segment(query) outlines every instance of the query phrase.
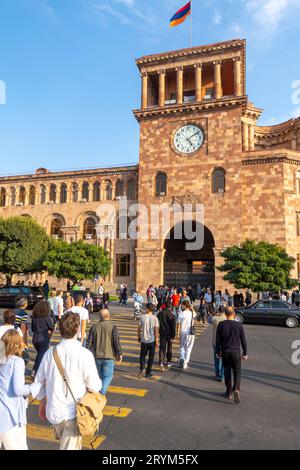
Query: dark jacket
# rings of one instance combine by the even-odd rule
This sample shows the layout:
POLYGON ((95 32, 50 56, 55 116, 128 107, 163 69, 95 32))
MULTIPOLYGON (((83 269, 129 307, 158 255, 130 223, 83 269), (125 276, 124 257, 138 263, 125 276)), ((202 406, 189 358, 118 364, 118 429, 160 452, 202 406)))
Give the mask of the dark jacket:
POLYGON ((116 326, 111 323, 111 322, 107 320, 105 321, 100 321, 96 324, 91 327, 88 338, 86 346, 93 354, 96 359, 110 359, 115 360, 117 356, 122 356, 122 351, 118 331, 116 326))
POLYGON ((176 320, 174 315, 170 309, 165 309, 160 311, 157 317, 159 321, 159 326, 160 336, 164 336, 169 338, 174 339, 176 334, 176 320))
POLYGON ((50 315, 49 317, 46 317, 32 318, 32 327, 31 325, 33 336, 33 344, 50 342, 50 337, 48 333, 48 331, 54 331, 54 323, 50 315))
POLYGON ((235 321, 231 320, 226 320, 218 324, 216 335, 216 354, 232 352, 237 353, 241 353, 241 348, 243 352, 243 355, 247 355, 247 344, 243 325, 235 321))

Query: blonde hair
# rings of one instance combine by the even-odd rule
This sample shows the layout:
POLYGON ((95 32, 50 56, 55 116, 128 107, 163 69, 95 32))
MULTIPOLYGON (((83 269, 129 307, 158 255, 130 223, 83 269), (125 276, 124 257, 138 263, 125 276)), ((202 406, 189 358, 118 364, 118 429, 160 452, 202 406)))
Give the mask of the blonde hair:
POLYGON ((25 349, 25 345, 22 338, 17 330, 11 329, 6 332, 2 337, 2 341, 4 342, 5 346, 5 353, 7 357, 10 356, 17 356, 22 357, 23 350, 25 349))

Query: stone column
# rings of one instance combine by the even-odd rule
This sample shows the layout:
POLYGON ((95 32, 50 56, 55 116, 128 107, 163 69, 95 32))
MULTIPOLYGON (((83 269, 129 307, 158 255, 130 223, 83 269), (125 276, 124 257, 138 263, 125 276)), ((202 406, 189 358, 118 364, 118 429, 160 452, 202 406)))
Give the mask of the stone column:
POLYGON ((176 69, 177 73, 177 104, 179 104, 179 105, 183 103, 183 67, 179 67, 176 69))
POLYGON ((165 105, 165 88, 166 76, 165 71, 160 71, 158 72, 159 76, 159 107, 164 107, 165 105))
POLYGON ((197 102, 202 101, 202 64, 199 64, 195 65, 195 98, 197 102))
POLYGON ((242 126, 243 142, 243 149, 244 151, 248 151, 249 149, 249 135, 248 124, 244 122, 242 122, 242 126))
POLYGON ((236 57, 235 59, 234 57, 234 88, 235 96, 241 96, 242 94, 241 72, 241 61, 240 57, 236 57))
POLYGON ((255 125, 251 124, 249 126, 249 149, 250 151, 254 150, 255 147, 254 142, 254 126, 255 125))
POLYGON ((143 73, 142 76, 142 109, 146 109, 148 106, 148 75, 147 73, 143 73))
POLYGON ((221 69, 221 61, 215 61, 214 64, 214 81, 215 95, 215 99, 220 99, 222 96, 222 88, 221 69))

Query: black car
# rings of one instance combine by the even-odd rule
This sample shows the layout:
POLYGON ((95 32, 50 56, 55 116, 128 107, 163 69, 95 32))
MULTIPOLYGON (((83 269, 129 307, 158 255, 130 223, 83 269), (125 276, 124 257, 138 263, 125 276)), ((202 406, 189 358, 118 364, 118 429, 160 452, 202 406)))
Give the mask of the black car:
POLYGON ((45 295, 43 290, 39 287, 17 286, 12 286, 10 287, 6 287, 0 288, 0 308, 15 308, 17 300, 21 298, 27 298, 28 304, 29 309, 31 309, 39 302, 45 299, 45 295))
POLYGON ((279 325, 285 326, 289 328, 296 328, 300 323, 300 308, 294 306, 286 302, 279 300, 260 300, 247 307, 237 308, 235 309, 236 313, 236 321, 243 323, 279 325))
POLYGON ((102 302, 99 294, 97 294, 89 290, 72 290, 70 291, 69 291, 74 299, 76 298, 76 296, 80 295, 85 299, 88 293, 90 294, 92 299, 93 299, 93 311, 96 312, 100 311, 102 307, 102 302))

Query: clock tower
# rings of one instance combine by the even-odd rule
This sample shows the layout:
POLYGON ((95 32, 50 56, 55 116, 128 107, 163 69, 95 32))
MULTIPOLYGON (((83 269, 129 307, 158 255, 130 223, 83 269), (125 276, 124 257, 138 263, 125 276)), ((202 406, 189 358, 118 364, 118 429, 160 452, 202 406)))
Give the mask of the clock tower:
MULTIPOLYGON (((138 202, 148 208, 149 220, 148 234, 137 241, 136 255, 137 263, 137 289, 144 291, 149 284, 184 285, 203 285, 219 288, 227 287, 215 267, 221 263, 220 252, 227 246, 240 242, 243 219, 241 206, 242 190, 239 174, 241 170, 241 155, 244 145, 253 146, 254 125, 261 112, 248 103, 245 86, 245 40, 237 39, 220 43, 141 57, 136 62, 140 72, 142 84, 141 108, 133 111, 140 125, 139 182, 138 202), (151 205, 171 205, 175 203, 201 203, 204 208, 203 230, 204 234, 204 247, 197 251, 186 251, 184 240, 174 240, 174 227, 156 239, 151 236, 151 205)), ((194 213, 191 209, 190 219, 194 220, 194 213)))

